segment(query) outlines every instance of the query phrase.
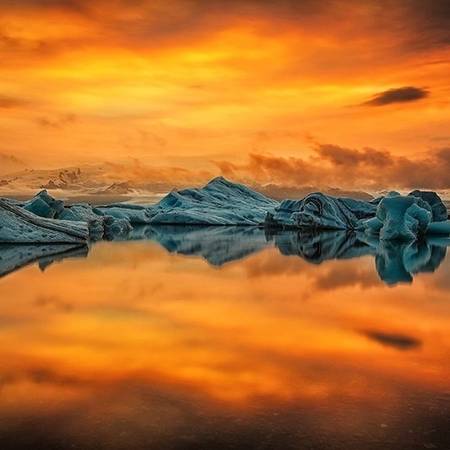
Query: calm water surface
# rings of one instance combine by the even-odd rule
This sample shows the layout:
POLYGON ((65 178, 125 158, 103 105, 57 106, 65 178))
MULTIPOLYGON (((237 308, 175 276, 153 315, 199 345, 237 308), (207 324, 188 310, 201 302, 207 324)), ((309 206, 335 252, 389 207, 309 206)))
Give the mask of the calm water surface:
POLYGON ((0 320, 0 449, 106 449, 250 449, 450 449, 449 415, 450 385, 450 258, 442 245, 376 247, 348 241, 348 237, 339 235, 301 239, 295 234, 268 236, 263 231, 206 230, 142 230, 144 240, 96 244, 87 255, 83 249, 59 249, 65 254, 51 258, 54 249, 0 248, 0 320), (33 262, 38 253, 40 262, 15 270, 19 265, 33 262))

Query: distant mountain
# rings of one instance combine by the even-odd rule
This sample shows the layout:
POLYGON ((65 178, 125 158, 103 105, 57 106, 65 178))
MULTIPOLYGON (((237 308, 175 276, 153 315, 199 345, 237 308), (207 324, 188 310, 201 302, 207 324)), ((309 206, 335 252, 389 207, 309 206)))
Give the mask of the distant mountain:
POLYGON ((9 192, 21 194, 33 193, 41 189, 46 189, 50 191, 64 191, 65 194, 80 193, 80 194, 93 193, 115 185, 115 184, 124 182, 110 171, 107 164, 99 164, 97 165, 85 165, 65 168, 51 169, 26 169, 3 175, 0 179, 0 190, 1 194, 9 192))
POLYGON ((124 182, 116 182, 105 188, 97 191, 96 194, 101 195, 105 195, 116 194, 123 195, 132 194, 136 192, 132 185, 130 181, 126 181, 124 182))

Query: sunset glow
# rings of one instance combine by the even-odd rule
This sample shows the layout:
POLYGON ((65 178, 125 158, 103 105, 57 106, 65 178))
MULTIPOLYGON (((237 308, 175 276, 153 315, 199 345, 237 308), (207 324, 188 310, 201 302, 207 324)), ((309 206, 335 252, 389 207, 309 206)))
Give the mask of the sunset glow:
POLYGON ((388 182, 404 187, 426 181, 405 179, 405 164, 427 164, 438 171, 438 181, 430 181, 438 190, 450 187, 449 171, 450 72, 447 1, 422 2, 413 0, 356 2, 320 1, 203 1, 197 0, 145 1, 99 0, 51 1, 26 0, 22 2, 0 1, 0 155, 13 156, 31 168, 59 167, 106 161, 157 167, 169 174, 178 167, 189 171, 191 179, 199 182, 220 173, 244 180, 250 178, 264 182, 317 184, 321 181, 315 171, 325 166, 326 185, 356 186, 363 180, 371 187, 379 187, 380 162, 361 161, 349 177, 331 157, 340 158, 343 151, 357 156, 367 148, 385 155, 393 169, 388 182), (334 148, 332 157, 320 151, 326 144, 334 148), (306 175, 291 175, 302 166, 306 175))

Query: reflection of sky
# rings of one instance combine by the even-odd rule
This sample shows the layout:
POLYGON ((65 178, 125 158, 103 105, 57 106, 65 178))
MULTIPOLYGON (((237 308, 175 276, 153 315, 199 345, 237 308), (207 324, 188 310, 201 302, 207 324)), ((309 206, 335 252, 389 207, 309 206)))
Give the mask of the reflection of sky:
MULTIPOLYGON (((437 273, 417 277, 412 285, 388 287, 378 281, 372 257, 326 262, 317 266, 296 257, 285 257, 274 247, 215 269, 202 260, 171 255, 152 242, 98 243, 85 260, 70 260, 49 267, 44 274, 31 266, 0 280, 0 357, 3 362, 0 374, 0 433, 7 441, 19 435, 53 446, 53 439, 69 439, 77 445, 98 448, 99 437, 110 444, 108 448, 126 448, 125 443, 170 441, 167 448, 183 448, 182 443, 199 442, 207 449, 208 443, 255 446, 260 436, 270 434, 280 448, 288 448, 302 436, 314 446, 323 438, 346 442, 345 448, 359 448, 366 439, 388 439, 421 444, 442 443, 445 436, 439 430, 448 407, 444 401, 450 388, 448 358, 450 349, 448 287, 440 274, 449 272, 448 256, 437 273), (428 428, 438 430, 425 436, 428 428)), ((28 440, 21 448, 31 448, 28 440)))

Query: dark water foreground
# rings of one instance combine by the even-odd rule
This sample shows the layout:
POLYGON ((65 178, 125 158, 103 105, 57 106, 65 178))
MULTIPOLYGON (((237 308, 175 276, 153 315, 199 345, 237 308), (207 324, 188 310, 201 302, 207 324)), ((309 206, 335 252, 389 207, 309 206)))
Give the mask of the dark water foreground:
POLYGON ((450 449, 449 417, 450 409, 450 262, 445 241, 437 240, 412 244, 382 244, 349 234, 302 235, 297 233, 269 233, 256 229, 166 227, 137 229, 134 242, 103 242, 91 247, 0 247, 0 373, 0 449, 209 449, 450 449))

